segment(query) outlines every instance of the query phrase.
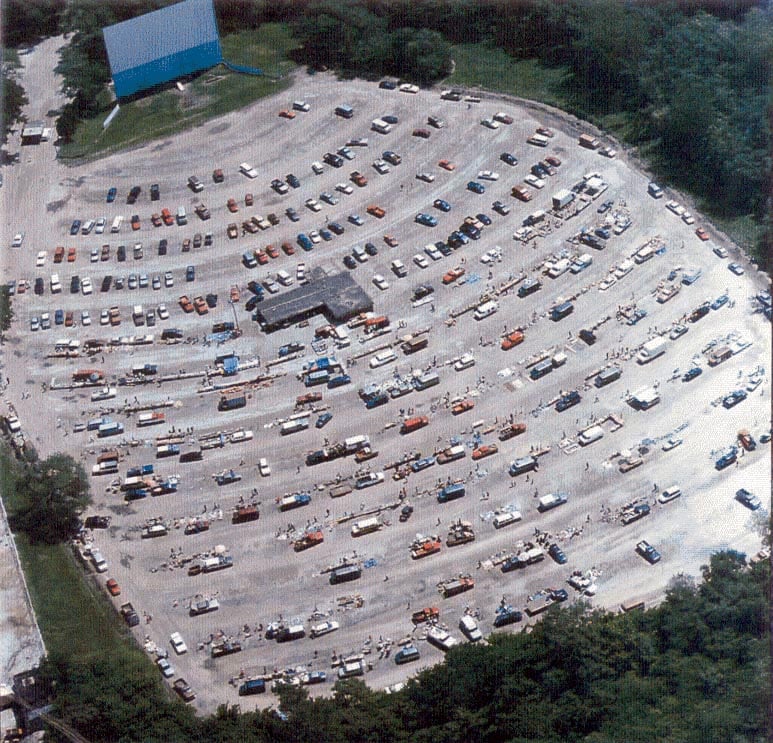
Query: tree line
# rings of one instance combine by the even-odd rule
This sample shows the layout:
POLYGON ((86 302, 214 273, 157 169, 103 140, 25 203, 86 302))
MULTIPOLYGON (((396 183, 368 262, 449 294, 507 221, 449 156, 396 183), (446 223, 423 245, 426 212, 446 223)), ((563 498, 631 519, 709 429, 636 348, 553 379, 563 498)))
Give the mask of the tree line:
POLYGON ((235 705, 222 705, 214 715, 197 719, 185 705, 171 699, 151 664, 121 654, 85 664, 62 658, 49 660, 43 669, 56 688, 55 715, 84 734, 103 743, 141 740, 151 743, 184 741, 258 743, 470 743, 613 743, 623 740, 760 743, 770 738, 769 700, 770 696, 768 616, 770 569, 766 561, 747 568, 743 555, 733 552, 713 554, 698 583, 682 575, 673 579, 663 603, 655 608, 618 615, 581 606, 549 612, 530 632, 492 636, 488 645, 466 644, 450 651, 442 664, 423 671, 395 695, 373 690, 357 679, 336 682, 333 696, 310 699, 302 688, 288 687, 280 693, 280 710, 246 711, 235 705))

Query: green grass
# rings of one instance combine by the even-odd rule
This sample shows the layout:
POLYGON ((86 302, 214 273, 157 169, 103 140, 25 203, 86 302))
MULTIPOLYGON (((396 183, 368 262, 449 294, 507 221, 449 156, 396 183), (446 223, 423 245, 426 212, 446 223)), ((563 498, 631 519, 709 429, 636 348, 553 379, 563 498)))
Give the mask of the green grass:
POLYGON ((60 148, 60 158, 86 158, 140 144, 198 125, 207 120, 243 107, 260 98, 275 94, 291 85, 290 73, 297 67, 289 58, 289 53, 298 46, 286 24, 264 24, 260 28, 226 36, 221 41, 224 59, 234 63, 248 65, 263 70, 266 76, 254 76, 232 72, 221 65, 203 73, 187 84, 184 93, 171 88, 125 104, 107 129, 103 130, 102 123, 114 105, 106 94, 98 115, 80 124, 71 143, 60 148))
POLYGON ((444 84, 471 87, 475 86, 539 101, 562 108, 565 104, 564 87, 569 75, 567 69, 562 67, 552 68, 545 67, 535 60, 516 61, 501 49, 485 44, 463 44, 452 47, 452 57, 455 63, 455 71, 445 80, 444 84))
MULTIPOLYGON (((83 660, 105 655, 122 645, 125 649, 134 648, 120 619, 107 600, 76 563, 72 552, 67 545, 31 545, 23 534, 15 534, 15 540, 31 598, 48 653, 53 657, 62 656, 83 660)), ((15 495, 13 469, 14 461, 11 453, 4 446, 0 454, 0 493, 9 514, 20 504, 15 495)))

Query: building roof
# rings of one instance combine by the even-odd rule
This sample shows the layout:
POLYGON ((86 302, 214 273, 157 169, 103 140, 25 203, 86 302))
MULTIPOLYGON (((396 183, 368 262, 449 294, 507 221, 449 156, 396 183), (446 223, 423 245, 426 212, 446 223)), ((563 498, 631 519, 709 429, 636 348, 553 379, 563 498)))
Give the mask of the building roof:
POLYGON ((330 322, 341 323, 363 312, 372 310, 373 306, 372 299, 354 280, 349 273, 340 273, 326 276, 322 272, 314 271, 307 284, 302 285, 261 302, 257 311, 258 322, 265 331, 270 332, 319 313, 324 314, 330 322))

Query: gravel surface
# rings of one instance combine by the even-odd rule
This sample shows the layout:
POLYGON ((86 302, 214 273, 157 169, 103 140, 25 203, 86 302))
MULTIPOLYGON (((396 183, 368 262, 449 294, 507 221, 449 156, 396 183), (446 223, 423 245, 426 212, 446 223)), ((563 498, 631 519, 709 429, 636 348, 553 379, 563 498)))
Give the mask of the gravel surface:
POLYGON ((201 712, 238 698, 233 678, 301 667, 337 672, 330 659, 366 651, 368 684, 382 688, 443 657, 409 621, 414 610, 433 605, 454 636, 464 610, 477 615, 486 635, 502 598, 521 610, 542 589, 566 587, 573 603, 582 597, 565 582, 577 570, 597 588, 589 603, 615 610, 628 600, 658 601, 675 573, 697 575, 714 550, 731 547, 753 555, 761 544, 755 516, 732 497, 741 486, 758 493, 767 509, 771 462, 767 443, 741 457, 738 465, 718 473, 712 463, 744 427, 757 437, 769 428, 770 325, 756 309, 754 296, 769 283, 701 219, 687 225, 647 192, 647 178, 620 153, 612 160, 578 146, 574 122, 510 102, 444 102, 436 89, 414 95, 300 73, 291 91, 163 141, 73 167, 54 162, 51 145, 24 149, 30 160, 9 170, 3 190, 5 244, 18 229, 28 233, 22 250, 2 252, 7 278, 45 278, 46 292, 16 297, 16 320, 4 352, 9 398, 41 455, 65 449, 91 468, 100 450, 120 446, 120 477, 129 467, 152 462, 161 475, 180 475, 177 493, 125 503, 109 475, 93 478, 94 512, 111 516, 111 528, 90 533, 123 590, 115 606, 129 599, 144 617, 135 634, 167 650, 171 631, 181 631, 189 651, 171 661, 194 688, 201 712), (391 322, 388 332, 374 339, 353 327, 348 348, 312 341, 323 317, 266 336, 244 310, 248 283, 304 262, 308 270, 343 271, 343 255, 371 240, 379 251, 352 274, 391 322), (277 424, 295 413, 295 398, 308 391, 296 376, 317 356, 332 356, 342 363, 353 384, 323 392, 308 430, 282 437, 277 424), (524 242, 512 238, 528 214, 551 206, 551 196, 596 171, 608 187, 575 217, 549 215, 542 234, 524 242), (208 449, 199 463, 156 457, 155 438, 173 427, 190 449, 218 432, 253 431, 251 441, 208 449), (356 392, 363 387, 434 368, 441 383, 368 411, 356 392), (411 258, 480 211, 493 220, 477 240, 421 270, 411 258), (644 366, 634 359, 641 343, 683 321, 695 307, 726 292, 731 300, 667 345, 665 355, 644 366), (359 465, 350 457, 307 468, 305 453, 365 433, 379 456, 359 465), (53 358, 55 341, 125 336, 153 332, 152 345, 113 345, 91 357, 53 358), (410 454, 430 455, 455 441, 465 444, 465 459, 394 480, 388 465, 410 454), (500 558, 537 539, 561 545, 569 560, 562 566, 549 559, 507 574, 499 571, 500 558), (540 276, 548 260, 585 254, 594 260, 583 272, 542 278, 541 291, 518 298, 516 278, 540 276), (509 196, 534 163, 550 154, 563 162, 527 205, 509 196), (68 236, 72 221, 136 215, 141 217, 140 231, 68 236), (174 288, 99 291, 103 276, 161 275, 168 270, 174 276, 174 288), (71 374, 83 368, 97 369, 118 389, 114 400, 91 402, 92 388, 69 388, 71 374), (569 241, 584 228, 596 228, 609 215, 632 224, 597 250, 569 241), (189 577, 189 558, 220 545, 233 557, 233 569, 189 577), (328 486, 361 470, 385 471, 385 483, 333 499, 328 486), (354 160, 314 176, 310 164, 356 137, 368 137, 369 147, 353 147, 354 160), (241 252, 288 240, 297 250, 250 271, 241 264, 241 252), (256 235, 226 238, 227 223, 271 212, 280 216, 280 224, 256 235), (250 382, 246 408, 218 413, 216 385, 250 382), (283 644, 263 638, 265 627, 280 619, 306 623, 307 638, 283 644), (296 234, 320 228, 330 218, 347 231, 305 253, 297 247, 296 234), (125 425, 125 435, 103 440, 73 428, 104 413, 125 425), (75 327, 30 332, 30 318, 58 308, 75 311, 75 327), (189 374, 177 380, 121 387, 134 364, 157 363, 160 377, 189 374), (353 583, 331 586, 324 570, 346 558, 363 564, 363 575, 353 583), (658 253, 604 290, 602 281, 649 241, 658 253), (172 317, 150 329, 131 326, 132 305, 152 309, 164 301, 172 317), (383 507, 381 531, 354 540, 349 517, 383 507), (435 584, 462 572, 474 577, 474 590, 442 600, 435 584), (717 367, 708 367, 703 350, 728 338, 746 347, 717 367), (218 293, 218 304, 204 317, 182 313, 176 299, 218 293), (444 543, 450 523, 459 518, 473 523, 476 541, 449 549, 444 543), (218 634, 242 638, 243 653, 210 659, 209 640, 218 634), (443 538, 441 553, 411 561, 408 549, 418 534, 443 538), (412 637, 422 652, 420 663, 398 668, 392 660, 398 642, 412 637), (650 410, 634 410, 626 401, 632 392, 655 384, 662 401, 650 410), (188 225, 152 228, 150 214, 185 205, 188 225), (289 542, 314 523, 324 532, 323 544, 296 554, 289 542), (233 351, 247 368, 231 379, 216 376, 215 357, 233 351), (566 362, 537 382, 528 375, 536 359, 565 353, 566 362), (484 292, 496 297, 498 312, 480 321, 458 311, 479 303, 484 292), (235 320, 243 334, 222 344, 207 338, 213 323, 235 320), (410 357, 400 351, 400 337, 426 329, 430 345, 410 357), (194 595, 217 596, 219 611, 190 618, 187 606, 194 595), (510 478, 510 461, 540 451, 538 472, 510 478), (260 520, 232 526, 232 509, 252 500, 260 503, 260 520), (293 492, 312 492, 310 506, 280 513, 276 499, 293 492), (632 501, 649 502, 652 514, 624 527, 619 514, 632 501), (465 482, 465 497, 438 505, 435 492, 449 480, 465 482), (537 511, 537 497, 560 490, 569 494, 568 504, 545 513, 537 511), (138 406, 155 406, 167 416, 162 426, 138 427, 138 406), (390 343, 398 360, 373 370, 366 355, 390 343), (591 383, 598 371, 615 362, 623 377, 600 390, 591 383), (356 168, 370 181, 349 196, 334 190, 356 168), (494 511, 518 508, 523 520, 497 531, 492 525, 494 511), (555 135, 544 150, 525 143, 538 125, 553 126, 555 135), (576 445, 577 433, 601 421, 605 437, 585 448, 576 445), (209 230, 214 246, 181 253, 181 240, 209 230), (402 162, 380 176, 371 165, 387 149, 401 154, 402 162), (760 378, 746 400, 728 411, 720 398, 760 378), (139 538, 150 517, 167 522, 171 534, 157 539, 139 538), (480 196, 465 189, 482 169, 500 173, 480 196), (185 536, 181 526, 196 515, 214 518, 208 532, 185 536), (323 618, 339 621, 340 630, 312 641, 307 630, 323 618), (510 420, 526 423, 527 433, 499 443, 496 432, 510 420), (269 364, 290 340, 305 344, 304 352, 283 364, 269 364), (660 550, 661 562, 649 566, 634 550, 643 538, 660 550), (392 114, 400 120, 388 135, 369 131, 372 118, 392 114), (400 421, 410 415, 428 415, 429 426, 401 436, 400 421), (326 190, 340 199, 315 214, 302 205, 326 190), (302 186, 278 196, 269 183, 292 172, 302 186), (552 404, 569 390, 580 390, 582 402, 559 414, 552 404), (114 305, 122 311, 120 328, 100 327, 100 311, 114 305), (521 327, 526 341, 508 352, 500 349, 501 335, 521 327), (94 294, 69 294, 71 275, 92 278, 94 294), (550 308, 571 297, 575 312, 557 323, 549 319, 550 308), (664 304, 654 297, 671 272, 680 291, 664 304), (52 266, 55 246, 78 248, 75 262, 52 266), (312 109, 287 121, 276 113, 302 98, 312 109), (621 474, 620 461, 643 446, 643 466, 621 474), (498 443, 498 453, 476 462, 471 459, 475 443, 498 443), (413 307, 411 293, 422 282, 435 288, 430 301, 413 307), (664 506, 655 502, 658 493, 678 483, 683 497, 664 506), (491 130, 479 122, 499 110, 515 121, 491 130), (234 468, 242 480, 218 488, 212 474, 234 468), (89 251, 107 242, 112 248, 110 261, 90 263, 89 251), (473 398, 475 409, 456 416, 449 410, 455 398, 473 398), (161 344, 162 329, 181 328, 183 343, 161 344), (423 227, 413 220, 418 211, 438 217, 438 227, 423 227), (461 279, 444 286, 442 276, 455 265, 466 269, 461 279), (207 204, 213 217, 203 224, 192 212, 197 203, 207 204), (690 383, 680 378, 696 361, 705 371, 690 383), (48 277, 57 270, 64 292, 51 296, 48 277), (468 352, 476 365, 456 372, 452 363, 468 352), (625 323, 632 304, 648 314, 636 324, 625 323), (260 173, 252 182, 237 171, 246 160, 260 173), (332 114, 344 102, 356 109, 350 121, 332 114), (689 268, 703 269, 692 286, 679 283, 689 268), (597 343, 589 347, 577 336, 596 326, 597 343), (206 184, 199 195, 185 187, 190 174, 206 184), (124 203, 133 184, 143 187, 136 206, 124 203), (669 452, 661 447, 676 431, 684 443, 669 452), (398 505, 414 505, 410 520, 398 522, 398 505), (389 266, 402 259, 409 276, 398 279, 389 266), (507 217, 491 210, 498 198, 513 208, 507 217), (323 409, 334 415, 322 430, 313 426, 323 409), (387 210, 381 221, 365 213, 371 203, 387 210), (734 259, 747 269, 739 278, 726 267, 734 259), (702 243, 693 232, 703 223, 712 239, 702 243), (161 201, 149 201, 150 183, 160 184, 161 201), (486 264, 479 259, 497 245, 501 256, 486 264), (261 456, 272 466, 269 478, 257 472, 261 456), (126 263, 114 259, 119 243, 129 248, 126 263), (444 118, 441 130, 427 126, 428 114, 444 118), (439 197, 453 205, 447 214, 432 207, 439 197), (302 216, 294 225, 283 214, 290 205, 302 216), (512 167, 498 159, 507 150, 520 160, 512 167), (91 328, 79 325, 81 309, 91 312, 91 328), (371 283, 377 273, 390 284, 383 292, 371 283), (37 250, 48 251, 44 268, 35 268, 37 250), (156 255, 161 237, 170 241, 167 256, 156 255), (185 266, 196 265, 195 282, 185 282, 185 266), (119 188, 116 203, 104 203, 110 186, 119 188), (132 259, 133 243, 142 242, 144 258, 132 259), (232 309, 227 301, 232 285, 241 296, 232 309), (442 158, 457 164, 453 173, 437 167, 442 158), (430 130, 429 139, 411 136, 415 126, 430 130), (216 166, 225 171, 224 183, 211 182, 216 166), (436 177, 431 184, 414 178, 425 170, 436 177), (726 260, 711 252, 718 245, 731 251, 726 260), (236 215, 225 208, 230 196, 240 205, 236 215), (346 221, 355 212, 364 218, 360 228, 346 221), (607 198, 615 203, 604 215, 596 211, 607 198), (244 207, 245 192, 254 193, 255 206, 244 207), (397 247, 385 245, 384 234, 396 236, 397 247))

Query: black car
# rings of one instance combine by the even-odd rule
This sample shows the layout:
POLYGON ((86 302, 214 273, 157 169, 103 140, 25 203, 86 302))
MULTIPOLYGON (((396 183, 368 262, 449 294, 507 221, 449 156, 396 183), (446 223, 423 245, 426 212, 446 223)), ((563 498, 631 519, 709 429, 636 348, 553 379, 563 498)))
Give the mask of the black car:
POLYGON ((287 217, 293 222, 297 222, 300 218, 297 213, 296 210, 289 206, 285 211, 287 217))
POLYGON ((168 242, 166 238, 159 240, 158 251, 158 255, 163 256, 167 254, 168 242))
POLYGON ((299 188, 301 184, 298 178, 293 174, 288 174, 285 179, 288 185, 294 188, 299 188))
POLYGON ((195 267, 191 265, 186 267, 186 281, 191 282, 195 280, 195 267))
POLYGON ((70 235, 76 235, 79 233, 81 226, 81 220, 75 219, 72 223, 70 229, 70 235))
POLYGON ((114 203, 117 193, 116 187, 111 187, 108 191, 106 197, 106 203, 114 203))
POLYGON ((150 188, 150 197, 152 201, 156 201, 160 199, 160 189, 158 184, 152 184, 150 188))
POLYGON ((209 293, 205 296, 205 300, 209 308, 215 308, 217 305, 218 298, 217 294, 209 293))
POLYGON ((127 204, 134 204, 139 196, 141 189, 139 186, 133 186, 129 192, 127 196, 127 204))
POLYGON ((564 552, 558 545, 554 543, 550 547, 548 551, 549 556, 554 559, 556 563, 560 564, 564 564, 567 562, 567 558, 564 552))
POLYGON ((393 125, 398 123, 398 117, 393 115, 386 115, 381 117, 383 121, 389 124, 393 124, 393 125))
POLYGON ((347 255, 343 258, 343 262, 346 267, 351 270, 355 269, 357 267, 357 263, 352 255, 347 255))
POLYGON ((397 86, 395 82, 387 80, 382 80, 379 84, 379 89, 395 90, 397 86))
POLYGON ((332 222, 328 224, 328 229, 337 235, 340 235, 344 233, 344 227, 340 223, 336 222, 332 222))
POLYGON ((102 281, 100 290, 104 293, 109 291, 113 278, 111 275, 106 275, 102 281))
POLYGON ((515 166, 518 162, 517 158, 509 152, 505 152, 500 155, 500 160, 511 166, 515 166))
POLYGON ((126 245, 119 245, 117 249, 117 261, 122 262, 126 260, 126 245))
POLYGON ((43 278, 39 277, 35 279, 34 286, 34 293, 37 295, 43 295, 44 291, 45 284, 43 278))
POLYGON ((342 167, 344 163, 344 159, 340 156, 336 154, 328 152, 323 157, 323 162, 324 162, 334 167, 338 168, 342 167))
POLYGON ((257 305, 263 298, 263 294, 256 294, 248 299, 245 305, 245 311, 251 312, 255 309, 257 305))
POLYGON ((600 205, 597 210, 597 213, 602 214, 609 210, 613 205, 613 200, 607 200, 600 205))
POLYGON ((414 510, 413 506, 409 505, 406 505, 402 507, 399 517, 399 522, 404 522, 408 520, 412 514, 414 510))
POLYGON ((475 216, 480 222, 486 226, 488 226, 492 224, 492 220, 484 213, 479 213, 475 216))
POLYGON ((758 510, 762 504, 760 499, 755 495, 749 491, 741 487, 736 493, 735 499, 751 510, 758 510))
POLYGON ((413 292, 413 300, 415 301, 423 298, 433 293, 434 293, 434 288, 430 285, 426 284, 422 284, 415 288, 413 292))
POLYGON ((207 232, 209 233, 205 233, 204 240, 204 246, 207 247, 212 245, 213 243, 213 236, 211 232, 207 232))
POLYGON ((263 289, 258 282, 254 280, 250 280, 247 285, 248 290, 254 294, 258 294, 259 295, 263 294, 263 289))
POLYGON ((590 330, 586 329, 582 329, 579 333, 580 339, 584 341, 588 346, 595 344, 597 338, 594 332, 590 330))
POLYGON ((74 275, 71 277, 70 292, 72 294, 78 294, 80 291, 80 280, 78 275, 74 275))
POLYGON ((364 247, 366 253, 370 256, 375 256, 378 254, 378 250, 374 244, 370 242, 367 242, 364 247))

